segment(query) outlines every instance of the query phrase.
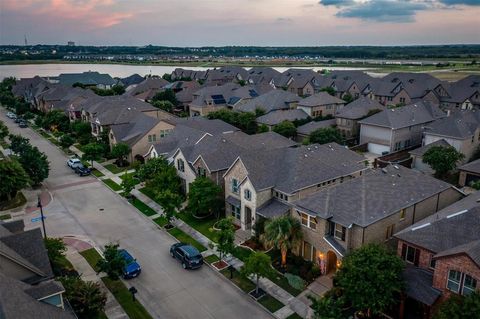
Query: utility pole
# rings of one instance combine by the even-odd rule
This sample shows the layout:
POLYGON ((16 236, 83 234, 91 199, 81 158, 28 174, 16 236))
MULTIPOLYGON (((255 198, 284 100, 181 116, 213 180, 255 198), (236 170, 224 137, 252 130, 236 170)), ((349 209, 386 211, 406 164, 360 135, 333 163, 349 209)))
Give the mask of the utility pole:
POLYGON ((44 238, 47 238, 46 232, 44 218, 45 220, 43 213, 43 209, 41 201, 40 195, 38 195, 38 202, 37 207, 41 208, 40 209, 41 216, 41 220, 43 229, 44 238))

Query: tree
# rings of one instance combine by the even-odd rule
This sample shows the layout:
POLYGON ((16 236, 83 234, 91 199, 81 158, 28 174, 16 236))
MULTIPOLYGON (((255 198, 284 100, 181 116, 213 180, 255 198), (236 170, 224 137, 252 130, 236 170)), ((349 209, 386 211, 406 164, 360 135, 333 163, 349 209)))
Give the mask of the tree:
POLYGON ((33 186, 39 185, 42 181, 48 177, 50 168, 48 158, 44 153, 39 151, 37 147, 29 146, 19 154, 19 161, 22 166, 26 172, 29 176, 33 186))
POLYGON ((54 131, 68 132, 70 127, 70 121, 68 117, 66 115, 64 111, 58 110, 54 110, 47 112, 43 117, 41 123, 41 125, 44 129, 54 131))
POLYGON ((448 172, 456 168, 457 163, 464 158, 463 154, 458 152, 454 147, 448 146, 433 146, 424 153, 422 161, 430 166, 435 172, 435 176, 439 178, 445 177, 448 172))
POLYGON ((9 135, 9 131, 7 126, 5 125, 3 121, 0 121, 0 140, 2 140, 9 135))
POLYGON ((344 140, 342 136, 338 130, 334 128, 330 127, 326 127, 328 128, 321 128, 314 131, 310 134, 309 138, 309 142, 313 144, 314 143, 323 144, 335 142, 341 144, 345 141, 344 140))
POLYGON ((265 226, 265 240, 268 245, 275 247, 281 251, 281 264, 284 268, 286 265, 286 258, 288 251, 294 247, 296 247, 301 240, 303 235, 300 222, 289 215, 285 215, 280 217, 274 218, 267 222, 265 226))
POLYGON ((122 181, 121 186, 126 197, 130 197, 131 190, 132 191, 135 187, 136 183, 135 180, 132 175, 125 172, 124 177, 122 181))
POLYGON ((262 124, 258 126, 257 129, 257 133, 263 133, 268 132, 270 131, 268 126, 264 124, 262 124))
POLYGON ((354 101, 354 99, 350 93, 347 93, 343 95, 342 100, 344 100, 346 104, 350 103, 350 102, 354 101))
POLYGON ((466 296, 453 295, 439 307, 438 311, 434 314, 433 319, 456 319, 473 318, 477 318, 480 311, 480 291, 475 291, 466 296))
POLYGON ((95 318, 103 311, 107 300, 106 292, 102 290, 99 284, 89 281, 85 282, 79 277, 61 277, 60 280, 65 289, 65 297, 69 302, 77 316, 82 319, 95 318))
POLYGON ((139 168, 136 173, 139 179, 143 182, 148 181, 150 180, 160 172, 164 170, 166 170, 169 165, 167 161, 167 160, 162 157, 158 157, 156 158, 150 159, 146 161, 146 163, 139 167, 139 168))
POLYGON ((47 250, 49 260, 52 266, 54 273, 59 275, 62 267, 62 261, 65 257, 64 258, 64 254, 67 250, 67 249, 62 239, 56 238, 52 238, 48 237, 44 239, 45 246, 47 250))
POLYGON ((174 106, 170 101, 166 100, 158 100, 160 101, 155 100, 157 101, 152 101, 151 104, 155 107, 165 111, 171 113, 173 112, 174 106))
POLYGON ((309 298, 312 302, 311 308, 314 310, 314 318, 319 319, 344 319, 345 317, 344 311, 345 305, 343 298, 339 298, 330 292, 335 291, 335 287, 333 289, 326 292, 325 295, 320 298, 316 298, 310 295, 309 298))
POLYGON ((114 94, 112 95, 123 95, 121 94, 125 93, 125 89, 124 86, 118 84, 114 85, 111 89, 112 90, 114 94))
POLYGON ((68 148, 72 145, 74 144, 74 140, 71 135, 67 134, 65 134, 61 136, 60 141, 60 145, 64 148, 68 148))
POLYGON ((146 186, 152 189, 153 192, 158 193, 164 191, 169 190, 173 193, 180 194, 181 192, 181 181, 179 176, 177 175, 176 170, 172 165, 167 165, 162 167, 162 169, 155 173, 152 178, 149 178, 146 182, 146 186))
POLYGON ((28 186, 30 182, 30 178, 21 165, 18 161, 14 160, 7 160, 3 159, 5 160, 0 160, 0 174, 1 178, 0 189, 0 200, 10 200, 15 197, 18 191, 28 186))
POLYGON ((334 280, 354 309, 364 311, 368 317, 379 313, 387 309, 398 300, 398 296, 401 292, 403 288, 402 272, 404 267, 403 261, 396 255, 385 247, 377 244, 367 244, 345 256, 340 267, 335 276, 334 280))
POLYGON ((325 92, 332 96, 336 96, 335 95, 336 92, 334 88, 329 86, 330 87, 325 87, 320 90, 320 92, 325 92))
POLYGON ((103 154, 104 150, 104 148, 98 143, 93 142, 95 143, 90 143, 86 145, 83 149, 84 155, 83 153, 82 159, 89 161, 91 161, 91 165, 93 168, 93 161, 95 161, 100 160, 103 154))
POLYGON ((29 140, 19 135, 11 135, 9 136, 10 144, 10 148, 13 152, 17 154, 21 154, 26 150, 31 147, 29 140))
POLYGON ((130 153, 130 147, 128 144, 124 143, 118 143, 114 145, 113 146, 111 150, 111 156, 117 159, 117 162, 119 166, 123 167, 126 160, 126 158, 130 153))
POLYGON ((288 138, 295 136, 296 132, 296 128, 294 124, 292 122, 288 121, 284 121, 278 124, 273 127, 273 131, 288 138))
POLYGON ((236 123, 241 130, 248 134, 255 134, 257 128, 256 117, 255 113, 251 112, 239 112, 241 113, 237 113, 236 119, 236 123))
POLYGON ((249 256, 245 262, 241 270, 241 274, 246 277, 248 277, 251 275, 255 276, 256 284, 255 293, 258 297, 259 289, 259 278, 266 277, 273 273, 274 270, 272 269, 270 256, 266 255, 265 253, 259 252, 255 252, 249 256))
POLYGON ((125 262, 124 258, 120 254, 118 249, 119 245, 117 244, 110 243, 105 245, 104 258, 97 262, 97 266, 100 271, 107 273, 108 277, 113 280, 117 280, 124 272, 125 262))
POLYGON ((172 78, 171 74, 167 73, 165 73, 162 77, 163 79, 169 82, 173 82, 172 79, 172 78))
POLYGON ((224 204, 222 188, 206 177, 199 176, 190 185, 188 196, 188 201, 187 210, 195 216, 200 216, 205 217, 213 214, 218 217, 221 210, 224 204))
POLYGON ((78 142, 82 145, 84 145, 88 144, 92 137, 91 132, 92 129, 90 123, 89 123, 78 121, 71 123, 71 129, 78 142))
POLYGON ((172 219, 177 211, 181 206, 182 201, 182 197, 177 193, 173 192, 168 189, 163 190, 155 193, 155 198, 162 208, 168 225, 170 225, 172 219))
POLYGON ((176 98, 175 92, 171 89, 166 89, 166 90, 159 92, 152 98, 152 101, 168 101, 170 102, 174 105, 178 105, 178 102, 176 98))
POLYGON ((231 217, 227 217, 217 222, 216 226, 219 230, 218 235, 218 241, 217 250, 220 254, 220 260, 226 255, 232 253, 235 247, 234 243, 235 235, 235 229, 231 217))

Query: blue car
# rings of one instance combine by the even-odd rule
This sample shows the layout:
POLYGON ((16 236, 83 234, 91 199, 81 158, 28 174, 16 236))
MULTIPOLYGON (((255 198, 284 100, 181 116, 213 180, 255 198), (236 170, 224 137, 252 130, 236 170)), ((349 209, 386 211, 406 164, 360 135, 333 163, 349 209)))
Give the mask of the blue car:
POLYGON ((141 272, 141 268, 138 262, 134 259, 132 255, 129 254, 126 250, 122 249, 120 251, 119 249, 119 254, 124 258, 125 262, 124 272, 123 277, 125 279, 129 279, 137 277, 141 272))

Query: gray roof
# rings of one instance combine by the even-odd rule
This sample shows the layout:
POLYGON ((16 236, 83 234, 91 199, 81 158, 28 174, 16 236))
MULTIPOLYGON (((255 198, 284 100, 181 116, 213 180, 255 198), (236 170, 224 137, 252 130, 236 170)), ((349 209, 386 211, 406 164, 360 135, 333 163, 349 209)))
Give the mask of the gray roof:
POLYGON ((226 202, 234 206, 239 207, 241 206, 241 201, 239 199, 232 196, 228 196, 226 199, 226 202))
POLYGON ((422 124, 429 123, 446 116, 438 107, 424 101, 396 108, 388 109, 378 113, 359 121, 360 124, 364 124, 384 127, 393 129, 397 129, 422 124))
POLYGON ((430 125, 426 131, 426 135, 436 135, 454 138, 459 139, 469 139, 476 134, 476 132, 480 126, 480 112, 475 110, 470 111, 461 111, 455 112, 449 116, 439 119, 430 125))
POLYGON ((257 123, 269 125, 276 125, 284 121, 290 121, 301 120, 309 118, 309 115, 302 110, 298 109, 290 109, 288 110, 278 110, 270 112, 257 118, 256 121, 257 123))
POLYGON ((478 159, 471 162, 465 164, 459 167, 458 169, 464 171, 480 174, 480 159, 478 159))
POLYGON ((405 288, 405 292, 407 296, 422 303, 430 306, 434 304, 436 300, 440 297, 441 291, 437 289, 432 287, 433 283, 433 273, 427 270, 409 265, 407 265, 402 274, 406 285, 405 288))
POLYGON ((62 293, 66 290, 65 289, 61 283, 57 281, 53 280, 47 280, 39 283, 31 286, 31 287, 26 289, 25 292, 35 299, 42 299, 46 297, 50 296, 54 294, 62 293))
POLYGON ((314 145, 278 149, 267 152, 250 152, 240 155, 240 159, 245 166, 250 180, 257 191, 269 188, 274 188, 287 194, 292 194, 301 189, 312 186, 336 178, 349 175, 364 169, 363 156, 335 143, 321 145, 313 144, 314 145))
POLYGON ((304 135, 309 135, 314 131, 322 128, 333 127, 336 125, 336 119, 329 119, 331 120, 316 121, 312 121, 298 127, 297 130, 297 134, 304 135))
POLYGON ((68 85, 72 85, 76 83, 81 83, 85 85, 96 85, 100 84, 107 85, 113 85, 117 82, 108 74, 101 74, 98 72, 87 71, 89 72, 77 73, 63 73, 58 76, 58 80, 60 84, 68 85))
POLYGON ((442 83, 439 79, 427 73, 398 72, 394 72, 387 75, 380 80, 384 83, 391 83, 394 85, 400 83, 402 87, 408 94, 412 99, 421 98, 430 91, 434 90, 438 85, 442 83))
POLYGON ((313 107, 326 105, 335 104, 345 104, 345 101, 342 100, 325 92, 320 92, 315 94, 301 100, 298 104, 299 106, 308 107, 313 107))
POLYGON ((235 110, 245 112, 255 112, 256 108, 261 109, 268 113, 275 110, 288 109, 290 108, 290 103, 294 103, 299 101, 300 99, 297 95, 283 90, 273 90, 252 99, 243 104, 238 105, 234 107, 235 110))
POLYGON ((17 280, 8 277, 0 272, 0 318, 5 319, 37 318, 44 319, 70 319, 77 318, 71 313, 63 310, 57 307, 37 300, 26 292, 31 286, 17 280))
POLYGON ((256 210, 256 214, 257 214, 269 219, 287 214, 290 210, 290 206, 287 204, 280 201, 276 199, 272 199, 260 207, 256 210))
POLYGON ((152 97, 158 92, 162 90, 164 86, 169 84, 170 83, 162 78, 154 77, 149 77, 138 84, 133 88, 124 93, 130 96, 137 96, 148 91, 150 99, 152 97))
POLYGON ((339 118, 344 118, 348 119, 357 120, 361 119, 367 116, 370 111, 379 110, 385 110, 385 106, 376 101, 363 96, 362 96, 357 99, 346 105, 337 112, 335 116, 339 118))
POLYGON ((145 80, 146 79, 138 74, 133 74, 129 76, 124 78, 122 78, 120 79, 121 83, 126 87, 129 87, 127 86, 138 84, 145 80))
POLYGON ((461 254, 465 254, 468 255, 480 268, 480 239, 478 240, 469 242, 462 245, 457 246, 439 253, 434 256, 435 259, 449 256, 461 254))
POLYGON ((263 84, 273 82, 271 81, 281 73, 272 68, 268 67, 254 67, 248 70, 248 79, 249 83, 258 84, 263 84))
POLYGON ((218 106, 219 107, 227 105, 233 105, 237 104, 241 100, 248 100, 261 94, 258 92, 259 88, 252 86, 245 86, 243 87, 238 84, 234 83, 227 83, 227 84, 216 86, 208 86, 200 89, 193 94, 193 100, 190 104, 196 107, 218 106))
POLYGON ((24 222, 22 218, 21 220, 17 220, 8 222, 0 221, 0 226, 2 226, 9 231, 9 232, 14 233, 22 232, 24 229, 24 222))
POLYGON ((441 139, 434 142, 415 149, 409 152, 409 154, 416 156, 421 157, 432 147, 437 146, 447 147, 451 147, 451 146, 448 142, 443 139, 441 139))
POLYGON ((399 211, 404 208, 409 207, 441 192, 454 187, 449 184, 405 167, 390 165, 382 169, 374 169, 357 178, 348 181, 328 188, 293 203, 298 209, 308 211, 324 219, 329 219, 346 227, 353 224, 363 227, 370 225, 399 211))
POLYGON ((17 80, 15 84, 12 87, 12 93, 16 96, 20 97, 24 97, 28 92, 32 90, 36 87, 41 83, 45 84, 43 85, 48 85, 49 83, 45 80, 38 76, 36 76, 32 78, 24 78, 17 80))
POLYGON ((111 130, 113 133, 118 144, 119 143, 126 143, 131 147, 144 136, 160 122, 160 120, 156 118, 146 115, 138 111, 138 115, 131 119, 130 123, 125 123, 117 125, 112 125, 111 130))

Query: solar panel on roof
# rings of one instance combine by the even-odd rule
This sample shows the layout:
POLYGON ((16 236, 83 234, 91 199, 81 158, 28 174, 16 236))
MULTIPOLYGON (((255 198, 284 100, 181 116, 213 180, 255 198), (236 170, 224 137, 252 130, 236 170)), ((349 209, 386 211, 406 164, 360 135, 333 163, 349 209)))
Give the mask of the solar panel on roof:
POLYGON ((225 104, 226 102, 226 101, 223 95, 212 95, 211 97, 212 99, 214 104, 225 104))
POLYGON ((255 97, 259 96, 257 92, 255 90, 251 89, 250 88, 249 93, 251 97, 255 97))

